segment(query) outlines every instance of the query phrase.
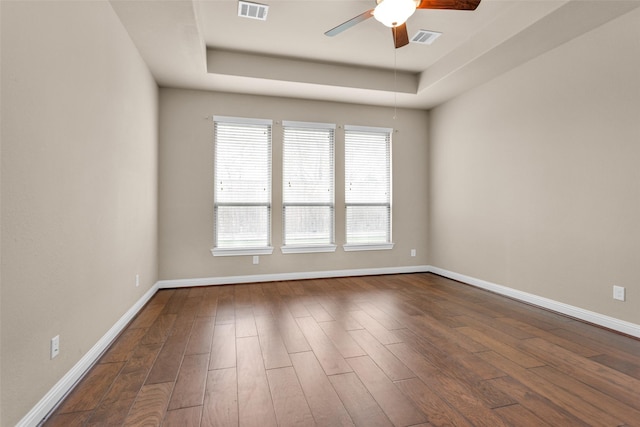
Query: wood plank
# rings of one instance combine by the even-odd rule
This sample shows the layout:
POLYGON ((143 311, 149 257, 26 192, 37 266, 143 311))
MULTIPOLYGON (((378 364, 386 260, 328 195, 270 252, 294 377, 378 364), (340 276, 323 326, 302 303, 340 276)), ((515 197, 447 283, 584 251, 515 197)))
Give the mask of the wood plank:
MULTIPOLYGON (((176 290, 167 302, 164 307, 162 311, 163 314, 175 314, 179 313, 182 308, 185 304, 187 300, 189 292, 189 288, 181 288, 176 290)), ((150 322, 146 327, 151 325, 150 322)))
POLYGON ((511 377, 507 376, 490 380, 492 384, 516 400, 524 407, 541 418, 550 425, 555 426, 569 425, 586 427, 589 425, 573 415, 552 401, 535 392, 511 377))
POLYGON ((292 295, 297 296, 303 296, 308 294, 307 289, 311 283, 316 282, 315 280, 303 280, 301 281, 289 281, 290 288, 292 295))
POLYGON ((555 427, 545 422, 541 419, 538 416, 521 405, 516 404, 514 405, 510 405, 503 407, 497 408, 493 411, 509 425, 516 425, 520 427, 541 427, 546 426, 555 427))
POLYGON ((63 402, 56 412, 60 414, 92 410, 97 406, 111 386, 125 364, 123 361, 118 363, 114 363, 98 364, 94 366, 63 402))
POLYGON ((201 427, 225 426, 238 426, 239 422, 238 415, 238 403, 236 367, 217 370, 212 370, 208 372, 201 427))
POLYGON ((350 315, 367 330, 381 343, 385 345, 402 342, 402 339, 398 337, 395 333, 388 330, 377 321, 362 310, 350 311, 350 315))
POLYGON ((233 323, 229 324, 222 324, 216 323, 214 329, 209 364, 209 369, 222 369, 236 366, 236 349, 235 326, 233 323))
POLYGON ((378 322, 384 327, 388 330, 402 329, 407 327, 405 325, 390 315, 373 303, 369 301, 362 301, 357 304, 361 309, 378 322))
POLYGON ((419 411, 408 398, 406 398, 384 373, 367 355, 362 357, 352 358, 348 360, 349 363, 367 389, 378 403, 387 416, 395 426, 406 426, 426 422, 427 420, 424 414, 419 411))
POLYGON ((195 286, 197 287, 193 287, 189 288, 188 298, 198 298, 203 299, 203 298, 206 293, 206 288, 202 286, 195 286))
POLYGON ((238 391, 239 423, 244 426, 257 426, 264 427, 277 425, 274 409, 263 363, 258 336, 240 338, 236 339, 237 353, 238 391))
POLYGON ((481 344, 506 357, 525 368, 529 368, 543 366, 544 363, 528 354, 517 349, 512 346, 515 342, 503 335, 498 334, 496 330, 493 336, 489 336, 480 331, 470 327, 461 327, 456 329, 463 334, 467 336, 471 339, 481 344))
MULTIPOLYGON (((634 338, 610 331, 603 328, 595 327, 593 325, 575 320, 563 323, 560 328, 566 331, 562 331, 554 328, 553 334, 564 332, 563 336, 573 336, 577 340, 583 338, 587 341, 599 343, 609 349, 614 348, 618 351, 625 352, 632 355, 640 355, 640 339, 634 338)), ((558 325, 553 325, 557 328, 558 325)))
POLYGON ((333 321, 334 319, 324 308, 320 303, 316 302, 315 303, 306 305, 307 309, 313 318, 318 322, 322 322, 333 321))
POLYGON ((567 350, 538 338, 522 341, 522 348, 530 352, 539 358, 558 368, 563 372, 603 392, 640 411, 640 380, 632 377, 591 360, 574 354, 567 350), (629 393, 629 390, 636 390, 636 393, 629 393))
MULTIPOLYGON (((494 366, 477 357, 475 353, 468 352, 453 343, 446 344, 438 343, 434 343, 422 337, 417 336, 410 332, 400 332, 405 342, 418 352, 435 367, 439 368, 442 372, 460 380, 472 388, 474 388, 484 380, 500 377, 506 375, 494 366)), ((486 396, 486 401, 489 407, 494 407, 503 406, 515 403, 501 393, 493 393, 486 396)))
POLYGON ((149 302, 146 307, 149 307, 157 305, 164 306, 168 302, 175 292, 175 289, 159 289, 149 302))
POLYGON ((257 316, 255 319, 265 367, 267 370, 281 367, 292 366, 292 364, 281 336, 273 316, 257 316))
POLYGON ((354 339, 341 324, 336 321, 332 321, 328 322, 323 322, 319 324, 323 331, 332 342, 336 348, 342 355, 345 358, 362 356, 367 354, 357 343, 354 339))
POLYGON ((181 305, 177 311, 178 319, 194 321, 197 314, 200 310, 200 306, 202 305, 203 301, 200 297, 189 297, 185 299, 184 304, 181 305))
POLYGON ((290 355, 295 370, 307 401, 317 425, 329 427, 346 426, 352 426, 354 425, 348 413, 333 387, 329 381, 318 361, 312 352, 302 352, 290 355))
POLYGON ((133 329, 128 329, 124 331, 107 351, 103 357, 101 358, 99 363, 104 363, 123 362, 129 360, 135 349, 139 345, 142 338, 146 333, 147 328, 135 328, 133 329))
POLYGON ((137 426, 160 425, 164 416, 173 387, 173 383, 160 383, 156 384, 146 385, 142 387, 129 413, 124 422, 124 427, 137 426))
MULTIPOLYGON (((571 337, 567 339, 557 335, 557 330, 544 330, 528 324, 523 320, 502 317, 495 320, 519 329, 528 333, 533 337, 538 337, 546 340, 566 349, 586 357, 590 357, 602 354, 602 350, 595 349, 588 345, 579 344, 571 337)), ((603 351, 609 351, 607 348, 603 351)))
POLYGON ((154 306, 149 306, 139 312, 136 317, 129 326, 128 329, 144 328, 148 328, 154 323, 156 318, 166 309, 166 305, 152 305, 154 306))
POLYGON ((253 284, 239 284, 233 286, 234 296, 234 303, 236 307, 236 311, 239 308, 250 308, 252 304, 252 299, 250 289, 253 284))
POLYGON ((384 346, 376 340, 374 336, 370 334, 367 330, 355 330, 350 332, 351 335, 359 345, 366 353, 384 372, 392 381, 394 381, 416 377, 417 376, 384 346))
MULTIPOLYGON (((490 350, 486 346, 469 339, 450 326, 442 324, 439 320, 427 314, 423 314, 418 316, 412 316, 405 321, 409 326, 410 331, 431 343, 435 346, 450 352, 454 352, 461 349, 467 352, 472 353, 490 350)), ((397 334, 401 334, 405 330, 399 330, 397 334)))
POLYGON ((294 298, 290 296, 283 296, 282 300, 291 314, 294 318, 307 317, 311 316, 311 314, 304 302, 304 299, 300 298, 294 298))
MULTIPOLYGON (((548 333, 564 341, 560 342, 550 339, 547 340, 570 351, 574 351, 582 356, 589 357, 605 354, 609 354, 613 352, 632 356, 640 354, 640 351, 636 352, 630 352, 625 349, 619 348, 613 344, 608 343, 606 339, 597 339, 594 335, 594 337, 585 336, 585 334, 578 334, 564 328, 559 328, 548 331, 548 333), (588 348, 592 352, 582 351, 576 351, 573 346, 564 345, 563 342, 569 342, 584 348, 588 348)), ((540 338, 547 339, 547 337, 538 335, 540 338)), ((614 333, 609 332, 610 334, 615 335, 614 333)))
POLYGON ((510 377, 525 385, 534 392, 543 397, 555 403, 580 420, 588 425, 592 425, 597 419, 599 425, 617 425, 618 418, 586 403, 572 392, 567 391, 548 381, 494 352, 484 352, 477 355, 508 373, 510 377))
POLYGON ((45 421, 42 425, 42 427, 82 427, 90 417, 92 415, 92 411, 86 411, 82 412, 75 412, 63 414, 58 414, 54 415, 45 421))
POLYGON ((235 314, 236 334, 237 338, 253 336, 257 336, 257 331, 254 318, 253 311, 251 307, 238 307, 235 314))
POLYGON ((206 291, 204 295, 202 304, 200 305, 197 313, 197 317, 215 317, 217 312, 219 290, 217 286, 205 287, 206 291))
POLYGON ((161 348, 161 344, 138 345, 135 352, 120 372, 118 376, 113 382, 109 390, 87 423, 88 426, 111 424, 122 424, 124 421, 138 393, 144 384, 146 378, 161 348))
POLYGON ((280 282, 275 282, 275 287, 280 295, 283 296, 294 296, 295 294, 292 289, 291 286, 291 282, 289 281, 284 281, 280 282))
POLYGON ((150 384, 168 382, 175 382, 177 377, 193 323, 193 320, 189 318, 178 318, 170 335, 164 344, 146 380, 145 384, 150 384))
POLYGON ((454 426, 463 427, 472 425, 462 415, 446 402, 434 391, 418 378, 404 380, 395 382, 396 386, 408 397, 409 397, 416 406, 422 413, 426 415, 429 423, 438 426, 454 426))
POLYGON ((395 355, 408 367, 429 387, 437 391, 439 396, 458 411, 474 425, 492 427, 506 425, 503 421, 484 405, 484 398, 480 389, 470 389, 468 384, 458 382, 427 361, 421 354, 412 349, 405 343, 399 343, 388 346, 389 350, 395 355))
POLYGON ((393 425, 384 412, 362 383, 356 374, 352 373, 335 375, 329 377, 333 386, 346 408, 356 426, 370 427, 379 426, 391 426, 393 425))
MULTIPOLYGON (((616 397, 612 397, 596 389, 588 387, 584 387, 579 377, 573 377, 563 373, 558 370, 551 367, 546 366, 529 370, 533 373, 573 393, 584 401, 595 407, 614 414, 620 419, 619 425, 629 424, 630 426, 635 421, 640 420, 640 411, 629 406, 622 402, 616 397)), ((640 399, 640 390, 636 389, 629 389, 627 392, 640 399)))
POLYGON ((234 294, 232 286, 222 286, 218 297, 218 301, 216 317, 216 324, 226 324, 235 322, 235 315, 234 294))
POLYGON ((122 424, 126 417, 138 393, 144 382, 146 373, 141 371, 135 371, 127 373, 121 373, 113 383, 111 388, 85 425, 89 426, 118 425, 122 424))
POLYGON ((270 302, 264 292, 263 288, 263 284, 259 283, 251 287, 251 301, 253 312, 255 317, 264 316, 268 316, 272 315, 270 302))
POLYGON ((616 353, 612 354, 603 354, 591 357, 589 359, 637 379, 640 379, 640 356, 633 356, 621 353, 616 353))
POLYGON ((202 406, 197 406, 195 407, 190 407, 167 411, 164 419, 162 423, 162 427, 201 427, 201 422, 202 406))
POLYGON ((364 327, 357 322, 350 314, 350 311, 356 310, 359 308, 340 297, 340 291, 335 291, 333 293, 323 295, 322 298, 318 298, 318 302, 332 318, 346 330, 363 329, 364 327))
POLYGON ((212 344, 214 325, 214 319, 207 317, 201 317, 196 319, 193 325, 185 351, 185 355, 210 353, 212 344))
POLYGON ((315 422, 312 415, 293 367, 286 367, 266 371, 274 408, 278 425, 283 426, 315 426, 315 422))
POLYGON ((274 316, 278 324, 278 328, 281 334, 284 343, 289 353, 303 352, 312 350, 299 327, 296 321, 288 310, 285 308, 274 312, 274 316))
POLYGON ((330 340, 324 333, 315 320, 311 317, 303 317, 296 319, 299 326, 306 339, 324 370, 327 375, 332 375, 340 373, 350 372, 351 368, 330 340))
POLYGON ((171 410, 193 406, 199 406, 203 404, 209 356, 208 354, 194 354, 192 355, 185 355, 181 366, 169 404, 168 409, 171 410))

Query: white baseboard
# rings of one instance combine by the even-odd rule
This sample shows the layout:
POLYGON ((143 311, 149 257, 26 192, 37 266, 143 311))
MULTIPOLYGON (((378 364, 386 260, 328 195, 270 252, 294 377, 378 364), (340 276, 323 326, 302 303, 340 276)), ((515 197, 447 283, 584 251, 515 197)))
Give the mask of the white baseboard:
POLYGON ((358 269, 339 270, 308 272, 301 272, 235 276, 201 278, 168 280, 162 280, 158 282, 159 289, 215 285, 222 285, 248 283, 311 279, 354 276, 378 275, 428 272, 430 267, 423 265, 421 266, 389 267, 378 268, 358 269))
POLYGON ((618 319, 598 313, 532 294, 464 275, 453 272, 436 267, 430 266, 429 271, 435 274, 455 280, 477 287, 484 289, 547 309, 573 317, 594 324, 632 336, 640 338, 640 325, 618 319))
POLYGON ((124 329, 140 310, 151 298, 158 291, 158 283, 157 283, 142 296, 110 329, 47 393, 17 424, 16 427, 36 427, 44 418, 73 387, 81 379, 88 369, 92 367, 102 354, 106 351, 113 341, 124 329))

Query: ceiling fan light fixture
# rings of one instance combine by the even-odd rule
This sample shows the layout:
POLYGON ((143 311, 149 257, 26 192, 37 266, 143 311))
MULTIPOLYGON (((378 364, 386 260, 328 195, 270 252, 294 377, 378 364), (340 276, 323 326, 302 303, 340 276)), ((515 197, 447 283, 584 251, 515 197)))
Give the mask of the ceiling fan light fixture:
POLYGON ((417 7, 417 2, 414 0, 381 0, 375 8, 373 14, 374 18, 387 27, 395 27, 404 24, 407 20, 415 11, 417 7))

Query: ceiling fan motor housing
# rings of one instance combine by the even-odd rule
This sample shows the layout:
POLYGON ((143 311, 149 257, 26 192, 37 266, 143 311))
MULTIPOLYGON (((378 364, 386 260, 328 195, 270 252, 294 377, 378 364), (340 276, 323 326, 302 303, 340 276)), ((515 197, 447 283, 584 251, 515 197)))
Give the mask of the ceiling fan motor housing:
POLYGON ((373 12, 373 17, 387 27, 396 27, 405 23, 409 17, 413 15, 419 3, 419 0, 377 0, 377 5, 373 12))

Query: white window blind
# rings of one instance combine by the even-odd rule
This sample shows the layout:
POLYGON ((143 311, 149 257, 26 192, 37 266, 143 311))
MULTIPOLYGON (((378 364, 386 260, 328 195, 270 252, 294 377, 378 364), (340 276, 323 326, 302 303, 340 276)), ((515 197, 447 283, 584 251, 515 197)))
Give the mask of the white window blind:
POLYGON ((214 116, 214 228, 215 232, 214 255, 232 255, 234 249, 266 248, 270 245, 271 191, 271 132, 272 124, 271 120, 248 119, 214 116))
POLYGON ((346 245, 378 245, 391 243, 391 218, 392 214, 391 205, 391 139, 392 129, 351 126, 345 126, 345 195, 346 217, 346 245))
POLYGON ((333 244, 334 238, 334 143, 335 125, 329 124, 283 121, 283 246, 317 246, 333 244))

